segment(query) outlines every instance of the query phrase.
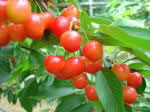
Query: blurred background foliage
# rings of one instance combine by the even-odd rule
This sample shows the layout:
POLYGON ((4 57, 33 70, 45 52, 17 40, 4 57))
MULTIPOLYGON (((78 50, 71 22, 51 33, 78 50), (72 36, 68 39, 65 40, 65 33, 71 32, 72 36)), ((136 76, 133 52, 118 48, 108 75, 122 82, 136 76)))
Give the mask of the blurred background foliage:
MULTIPOLYGON (((118 19, 122 17, 129 19, 135 20, 143 24, 148 28, 150 28, 150 1, 148 0, 79 0, 79 1, 84 9, 88 12, 90 11, 90 5, 92 4, 86 5, 82 5, 82 3, 90 3, 90 1, 95 5, 92 5, 93 10, 93 14, 91 15, 98 17, 108 17, 110 19, 114 19, 114 20, 118 19)), ((51 2, 59 4, 67 2, 69 0, 50 0, 51 2)), ((60 4, 59 6, 61 6, 60 4)))

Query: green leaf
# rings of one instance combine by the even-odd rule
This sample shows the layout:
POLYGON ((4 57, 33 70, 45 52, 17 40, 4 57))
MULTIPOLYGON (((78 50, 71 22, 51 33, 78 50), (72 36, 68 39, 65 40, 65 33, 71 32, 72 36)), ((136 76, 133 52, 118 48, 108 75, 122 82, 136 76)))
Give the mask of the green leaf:
POLYGON ((29 57, 30 65, 35 66, 40 66, 44 67, 43 64, 44 59, 44 55, 36 51, 32 51, 29 57))
POLYGON ((131 107, 130 106, 125 104, 125 108, 126 112, 133 112, 131 107))
POLYGON ((10 60, 5 57, 1 57, 0 55, 0 83, 3 83, 7 81, 11 75, 11 69, 9 61, 10 60))
POLYGON ((96 108, 97 112, 103 112, 104 110, 102 106, 102 105, 98 99, 97 101, 93 101, 90 103, 93 103, 96 108))
POLYGON ((132 69, 139 70, 145 67, 147 65, 143 62, 136 62, 129 64, 130 69, 132 69))
POLYGON ((50 109, 43 109, 45 110, 40 110, 40 112, 50 112, 50 109))
POLYGON ((70 112, 93 112, 94 108, 95 107, 91 104, 89 103, 85 103, 87 104, 83 104, 76 108, 72 111, 70 112))
POLYGON ((136 49, 137 48, 142 48, 146 50, 149 50, 150 52, 150 47, 149 42, 150 44, 150 38, 147 38, 147 37, 143 35, 143 37, 139 36, 136 36, 128 32, 127 32, 120 28, 112 26, 105 25, 101 25, 100 27, 100 31, 101 31, 106 34, 112 37, 112 38, 117 40, 121 42, 126 44, 127 46, 125 47, 131 46, 136 49))
POLYGON ((80 91, 81 90, 75 89, 74 90, 73 86, 71 86, 70 87, 71 83, 70 81, 70 85, 69 84, 64 82, 65 81, 59 80, 61 81, 56 81, 50 86, 41 86, 40 89, 40 96, 45 98, 49 97, 50 100, 54 100, 58 98, 66 96, 80 91))
POLYGON ((49 45, 56 44, 60 43, 59 42, 59 39, 58 38, 53 36, 48 30, 46 30, 42 39, 38 40, 34 40, 33 43, 32 43, 30 48, 37 50, 37 49, 45 47, 49 45))
POLYGON ((108 112, 125 112, 124 107, 123 99, 122 86, 118 79, 117 78, 114 73, 112 73, 110 69, 105 68, 101 70, 102 71, 97 73, 96 84, 96 90, 99 97, 99 99, 103 106, 105 111, 108 112))
POLYGON ((150 70, 141 70, 140 73, 144 76, 149 76, 150 74, 150 70))
POLYGON ((11 45, 9 45, 5 47, 0 47, 0 56, 2 56, 8 59, 13 56, 14 52, 14 47, 11 45))
POLYGON ((28 81, 28 85, 23 89, 22 90, 19 94, 19 99, 22 107, 28 112, 32 112, 33 109, 39 101, 40 100, 33 97, 40 95, 39 94, 39 90, 38 85, 34 77, 29 83, 28 81))
POLYGON ((15 81, 18 77, 22 75, 22 73, 28 71, 30 67, 29 61, 25 59, 26 60, 24 60, 16 67, 12 73, 12 76, 9 78, 8 83, 13 83, 13 81, 15 81))
MULTIPOLYGON (((112 23, 112 26, 129 26, 132 28, 133 26, 133 28, 136 27, 144 27, 144 25, 136 21, 132 20, 128 20, 124 18, 121 18, 117 20, 112 23)), ((122 27, 124 28, 126 27, 122 27)))
POLYGON ((108 19, 103 17, 89 17, 89 20, 94 23, 100 24, 104 24, 109 25, 113 22, 108 19))
POLYGON ((70 112, 76 108, 77 107, 81 105, 85 99, 84 96, 80 95, 69 95, 71 96, 66 96, 63 98, 62 98, 61 102, 57 107, 55 112, 70 112))

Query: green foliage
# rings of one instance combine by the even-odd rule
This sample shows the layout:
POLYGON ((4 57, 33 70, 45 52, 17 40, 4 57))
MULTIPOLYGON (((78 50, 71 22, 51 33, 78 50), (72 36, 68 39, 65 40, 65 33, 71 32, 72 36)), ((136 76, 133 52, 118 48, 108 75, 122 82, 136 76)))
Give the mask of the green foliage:
POLYGON ((108 69, 103 68, 101 72, 97 73, 96 84, 96 88, 99 98, 99 99, 103 106, 105 111, 108 112, 125 112, 123 105, 123 100, 122 87, 121 83, 117 80, 116 76, 108 69))

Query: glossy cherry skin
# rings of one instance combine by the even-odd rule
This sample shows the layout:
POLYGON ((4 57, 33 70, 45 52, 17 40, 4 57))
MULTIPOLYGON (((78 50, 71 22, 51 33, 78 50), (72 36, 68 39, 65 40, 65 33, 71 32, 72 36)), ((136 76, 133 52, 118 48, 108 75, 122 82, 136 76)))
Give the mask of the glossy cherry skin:
POLYGON ((141 86, 142 82, 142 75, 138 72, 133 72, 135 73, 130 73, 130 74, 127 79, 128 85, 132 86, 133 87, 137 87, 141 86))
POLYGON ((12 23, 8 25, 8 32, 10 40, 18 42, 24 41, 25 40, 27 36, 23 25, 21 24, 16 24, 12 23))
POLYGON ((8 0, 8 2, 6 8, 8 19, 14 23, 20 24, 27 20, 30 16, 31 14, 31 6, 29 1, 27 0, 8 0))
POLYGON ((60 38, 63 33, 69 30, 70 26, 70 22, 66 17, 60 16, 56 18, 54 22, 52 29, 51 27, 51 32, 56 36, 59 38, 60 38))
POLYGON ((66 17, 70 16, 74 16, 74 17, 78 18, 80 14, 79 10, 73 5, 69 5, 71 6, 67 6, 69 7, 62 10, 62 16, 66 16, 66 17))
POLYGON ((64 70, 67 76, 68 75, 72 77, 80 74, 84 72, 84 63, 77 57, 71 57, 67 59, 65 63, 64 70))
POLYGON ((97 41, 89 41, 89 42, 85 44, 82 51, 83 51, 83 55, 88 58, 88 59, 92 61, 96 61, 102 58, 103 54, 103 52, 102 45, 97 41))
POLYGON ((55 74, 55 75, 58 80, 62 80, 71 79, 72 77, 72 75, 68 74, 64 71, 64 68, 63 70, 55 74))
POLYGON ((55 74, 61 72, 63 70, 65 62, 64 58, 62 56, 48 55, 45 59, 44 63, 46 70, 50 73, 55 74))
POLYGON ((122 81, 127 80, 128 77, 130 73, 130 67, 129 69, 128 65, 124 64, 117 64, 113 66, 112 69, 112 70, 116 76, 117 76, 118 80, 122 81))
POLYGON ((64 49, 69 52, 74 52, 78 50, 79 50, 82 40, 82 39, 79 33, 75 31, 68 31, 64 33, 63 33, 60 39, 60 42, 64 49))
POLYGON ((0 25, 0 47, 6 46, 10 41, 8 34, 8 32, 7 25, 3 24, 4 25, 0 25))
POLYGON ((67 17, 71 24, 71 21, 74 29, 74 26, 78 26, 79 27, 80 26, 80 22, 78 18, 72 16, 68 16, 70 17, 67 17))
POLYGON ((39 16, 40 16, 42 21, 43 21, 45 25, 45 29, 47 29, 52 28, 54 23, 55 19, 52 13, 50 12, 42 12, 44 13, 40 13, 39 16))
POLYGON ((0 0, 0 21, 6 21, 7 19, 6 9, 7 1, 3 0, 0 0))
POLYGON ((101 70, 102 68, 102 60, 101 59, 97 61, 92 62, 94 61, 91 61, 84 56, 80 56, 80 58, 83 62, 85 66, 85 72, 87 72, 93 74, 101 70))
POLYGON ((98 98, 95 87, 94 85, 88 85, 85 89, 85 94, 89 100, 94 101, 98 99, 98 98))
POLYGON ((137 94, 136 89, 130 86, 125 87, 123 89, 123 93, 124 101, 126 104, 130 104, 136 101, 137 97, 137 94))
POLYGON ((72 83, 76 88, 80 89, 84 89, 88 84, 88 76, 87 78, 86 74, 82 73, 82 74, 75 76, 72 78, 72 83))
POLYGON ((38 39, 42 38, 42 35, 43 37, 45 27, 44 22, 43 22, 38 14, 33 13, 28 20, 24 22, 24 26, 25 30, 26 31, 28 36, 32 39, 35 40, 40 40, 38 39))

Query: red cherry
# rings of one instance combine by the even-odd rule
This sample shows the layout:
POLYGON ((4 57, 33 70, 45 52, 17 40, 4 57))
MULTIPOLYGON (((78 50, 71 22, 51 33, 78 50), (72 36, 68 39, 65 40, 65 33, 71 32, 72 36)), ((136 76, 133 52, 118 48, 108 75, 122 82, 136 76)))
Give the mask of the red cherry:
POLYGON ((92 61, 96 61, 102 58, 103 52, 102 45, 97 41, 91 41, 87 43, 86 43, 83 48, 83 55, 88 58, 88 59, 92 61))
POLYGON ((128 77, 127 81, 129 85, 133 87, 137 87, 141 86, 142 82, 142 77, 140 73, 138 72, 133 72, 135 73, 130 73, 130 75, 128 77))
POLYGON ((0 26, 0 46, 3 47, 1 46, 6 46, 10 41, 9 37, 8 36, 8 30, 6 25, 4 24, 0 26))
POLYGON ((89 60, 84 56, 80 56, 80 59, 84 62, 85 68, 85 72, 87 72, 93 74, 99 71, 100 69, 101 71, 102 65, 102 60, 101 59, 97 61, 94 62, 89 60))
POLYGON ((80 74, 84 72, 84 63, 77 57, 71 57, 67 59, 64 67, 64 70, 66 74, 71 76, 72 77, 80 74))
POLYGON ((69 79, 72 77, 70 74, 65 74, 67 73, 63 70, 60 72, 55 74, 56 78, 60 80, 64 80, 69 79))
POLYGON ((130 104, 136 101, 137 97, 137 93, 135 88, 128 86, 126 87, 124 87, 123 90, 124 101, 126 104, 130 104))
POLYGON ((25 30, 22 24, 14 24, 12 23, 8 25, 8 32, 10 40, 16 41, 21 42, 19 41, 24 41, 26 38, 27 37, 26 34, 25 30))
POLYGON ((130 68, 125 64, 117 64, 112 67, 112 71, 114 72, 118 79, 118 80, 123 81, 123 80, 127 80, 128 76, 130 73, 130 68))
POLYGON ((54 22, 53 27, 51 29, 52 33, 56 36, 60 38, 63 33, 69 30, 70 26, 70 22, 69 21, 66 17, 60 16, 56 18, 54 22))
POLYGON ((72 79, 72 83, 76 88, 81 89, 85 88, 88 84, 88 77, 83 73, 77 76, 74 76, 72 79))
POLYGON ((41 20, 39 15, 34 13, 35 14, 32 14, 30 18, 26 21, 25 21, 24 25, 25 31, 26 31, 28 36, 32 39, 34 40, 38 40, 43 36, 44 32, 45 27, 44 29, 45 26, 42 20, 41 20))
POLYGON ((94 101, 98 99, 98 98, 95 87, 94 85, 88 85, 85 89, 85 94, 89 100, 94 101))
POLYGON ((62 16, 64 16, 68 17, 69 16, 73 16, 78 18, 80 14, 79 10, 73 5, 69 5, 71 6, 67 6, 69 7, 62 10, 62 16))
POLYGON ((50 73, 55 74, 61 72, 63 70, 65 62, 64 58, 62 56, 48 55, 45 59, 44 63, 46 70, 50 73))
POLYGON ((46 30, 47 29, 52 28, 54 23, 55 19, 52 13, 50 12, 42 12, 44 13, 40 13, 39 15, 44 23, 45 25, 46 30))
POLYGON ((4 21, 0 21, 0 26, 4 24, 6 23, 4 21))
POLYGON ((75 31, 68 31, 64 33, 63 33, 60 39, 60 42, 64 49, 69 52, 74 52, 78 50, 79 50, 82 40, 82 39, 79 33, 75 31))
POLYGON ((75 17, 71 16, 67 17, 71 24, 72 21, 73 27, 75 25, 79 27, 80 26, 80 22, 79 19, 75 18, 77 17, 75 17))
POLYGON ((7 19, 6 9, 7 1, 3 0, 0 0, 0 21, 6 21, 7 19))
POLYGON ((27 0, 8 0, 8 2, 6 8, 8 18, 14 23, 20 24, 27 20, 30 16, 31 14, 31 6, 29 1, 27 0))

